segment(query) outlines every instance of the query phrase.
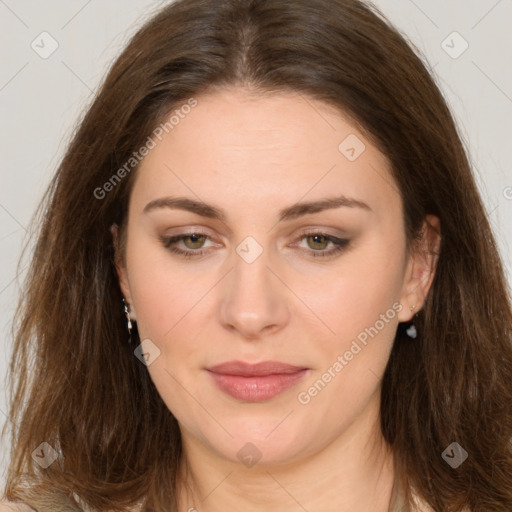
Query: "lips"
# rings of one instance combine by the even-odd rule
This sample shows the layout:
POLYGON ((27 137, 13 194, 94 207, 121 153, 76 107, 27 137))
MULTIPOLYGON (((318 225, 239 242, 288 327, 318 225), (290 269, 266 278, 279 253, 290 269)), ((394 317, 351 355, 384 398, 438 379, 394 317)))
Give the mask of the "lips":
POLYGON ((236 399, 251 402, 259 402, 269 400, 293 386, 303 379, 308 371, 307 367, 301 367, 275 361, 267 361, 255 364, 251 364, 240 361, 229 361, 206 369, 220 390, 236 399))

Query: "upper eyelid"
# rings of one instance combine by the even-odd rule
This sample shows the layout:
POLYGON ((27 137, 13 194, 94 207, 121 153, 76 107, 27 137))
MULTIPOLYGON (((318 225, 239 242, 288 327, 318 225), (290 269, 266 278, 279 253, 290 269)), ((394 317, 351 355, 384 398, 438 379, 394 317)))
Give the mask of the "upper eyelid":
MULTIPOLYGON (((337 239, 341 239, 348 238, 348 235, 344 234, 334 234, 325 229, 317 228, 307 228, 301 230, 293 236, 294 240, 302 238, 308 235, 312 235, 317 234, 322 235, 326 237, 331 237, 337 239)), ((206 236, 209 240, 213 241, 217 238, 206 231, 202 230, 193 230, 184 231, 176 234, 163 235, 162 238, 168 239, 175 238, 185 238, 189 236, 197 235, 202 236, 206 236)))
MULTIPOLYGON (((317 234, 325 237, 329 242, 334 243, 335 240, 340 241, 348 241, 350 237, 346 235, 337 235, 330 233, 325 228, 302 228, 293 238, 294 245, 306 237, 317 234)), ((173 239, 177 239, 173 243, 183 242, 183 239, 195 235, 204 236, 215 245, 219 245, 215 241, 215 237, 209 236, 211 235, 204 230, 196 230, 193 229, 173 235, 163 236, 162 239, 168 241, 173 239)), ((192 249, 184 249, 185 251, 194 252, 198 252, 204 250, 208 250, 204 246, 196 250, 192 249)))
MULTIPOLYGON (((348 230, 344 230, 340 228, 311 226, 312 227, 299 228, 297 233, 293 237, 303 236, 306 234, 317 233, 338 238, 350 237, 348 230), (333 228, 334 229, 338 230, 338 233, 332 233, 333 228)), ((183 230, 176 233, 170 233, 162 235, 166 238, 170 238, 180 236, 201 235, 205 235, 211 239, 217 239, 225 237, 219 237, 214 234, 208 228, 191 226, 192 227, 174 228, 183 230)), ((287 238, 293 235, 287 235, 286 238, 287 238)))

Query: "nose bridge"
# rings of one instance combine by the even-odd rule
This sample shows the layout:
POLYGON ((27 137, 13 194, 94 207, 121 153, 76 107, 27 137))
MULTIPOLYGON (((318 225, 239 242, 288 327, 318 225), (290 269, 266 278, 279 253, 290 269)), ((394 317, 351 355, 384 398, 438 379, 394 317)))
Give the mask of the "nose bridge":
POLYGON ((280 281, 273 274, 269 269, 271 252, 250 235, 240 242, 232 255, 234 267, 224 285, 220 314, 221 323, 230 330, 237 330, 243 337, 255 337, 261 334, 264 329, 281 327, 287 322, 288 310, 280 281))

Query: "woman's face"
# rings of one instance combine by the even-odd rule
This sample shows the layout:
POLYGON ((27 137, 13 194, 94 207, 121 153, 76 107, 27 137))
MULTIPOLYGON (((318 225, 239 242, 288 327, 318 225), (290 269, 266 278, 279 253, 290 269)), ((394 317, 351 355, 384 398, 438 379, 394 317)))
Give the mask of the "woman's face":
POLYGON ((179 422, 185 444, 195 444, 226 459, 270 463, 295 461, 319 451, 378 417, 381 379, 389 356, 398 322, 411 319, 411 305, 420 310, 426 289, 418 280, 419 271, 413 257, 406 257, 402 204, 386 158, 342 115, 321 102, 293 93, 255 97, 238 88, 198 97, 196 106, 158 140, 138 169, 129 207, 125 268, 118 265, 121 288, 139 328, 149 372, 164 402, 179 422), (212 372, 213 367, 229 362, 272 363, 258 367, 231 364, 212 372))

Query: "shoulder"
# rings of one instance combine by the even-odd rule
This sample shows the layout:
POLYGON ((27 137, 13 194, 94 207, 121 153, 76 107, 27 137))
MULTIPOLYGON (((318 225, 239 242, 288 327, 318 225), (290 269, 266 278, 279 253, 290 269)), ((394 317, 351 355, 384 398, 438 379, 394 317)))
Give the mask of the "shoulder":
POLYGON ((36 512, 32 508, 27 505, 17 502, 12 502, 5 500, 0 499, 0 512, 36 512))

